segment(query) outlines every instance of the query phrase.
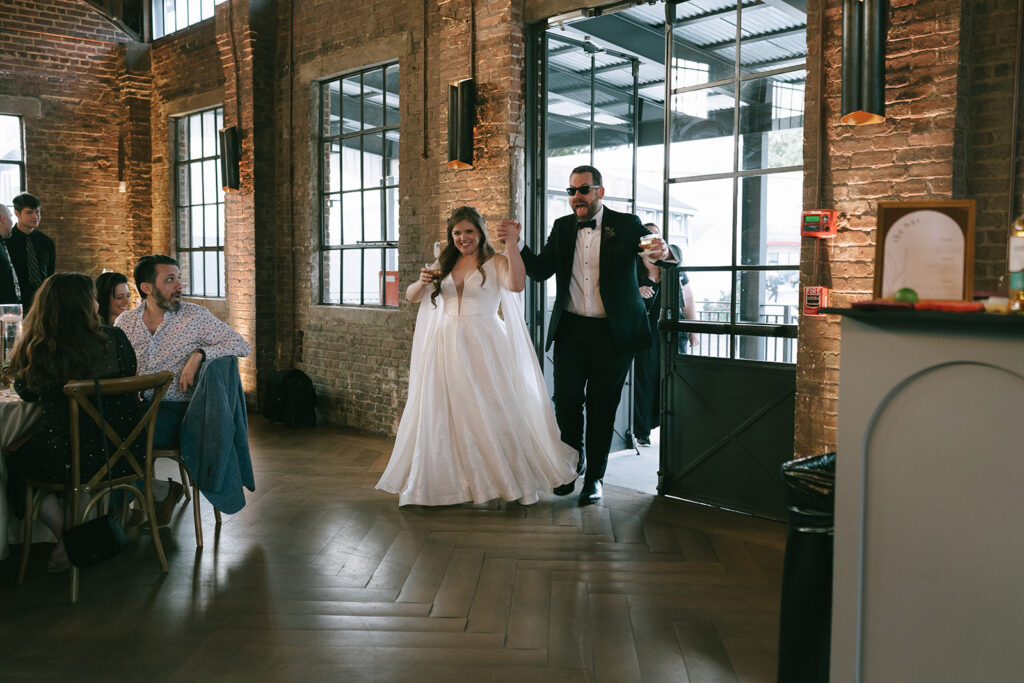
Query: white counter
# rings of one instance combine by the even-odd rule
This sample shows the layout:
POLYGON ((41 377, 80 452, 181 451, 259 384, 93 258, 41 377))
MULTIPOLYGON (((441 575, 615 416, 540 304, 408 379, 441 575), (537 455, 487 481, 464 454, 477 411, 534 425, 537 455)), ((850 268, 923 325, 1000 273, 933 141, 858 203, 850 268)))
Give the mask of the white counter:
POLYGON ((838 411, 835 552, 831 661, 831 681, 900 682, 1020 681, 1024 675, 1024 317, 861 311, 843 314, 838 411))

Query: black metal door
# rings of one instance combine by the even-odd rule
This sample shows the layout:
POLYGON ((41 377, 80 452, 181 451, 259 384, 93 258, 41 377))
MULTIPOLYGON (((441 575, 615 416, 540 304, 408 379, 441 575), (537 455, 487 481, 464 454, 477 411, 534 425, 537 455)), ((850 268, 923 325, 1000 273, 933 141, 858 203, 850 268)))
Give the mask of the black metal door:
POLYGON ((711 339, 730 328, 731 334, 756 333, 763 343, 790 344, 795 331, 790 325, 728 325, 720 323, 685 323, 674 312, 681 310, 679 279, 676 273, 663 279, 665 302, 659 328, 662 357, 662 425, 660 449, 659 493, 776 519, 786 518, 779 465, 792 458, 795 399, 795 367, 791 364, 739 360, 688 354, 682 339, 692 332, 711 339))
POLYGON ((773 4, 768 10, 738 2, 720 3, 715 12, 695 3, 665 4, 664 215, 685 212, 684 260, 688 285, 682 297, 679 273, 662 276, 663 307, 659 330, 662 353, 662 429, 660 443, 659 493, 773 518, 785 517, 779 465, 792 458, 795 399, 795 356, 803 170, 802 139, 806 16, 793 4, 773 4), (688 350, 679 341, 690 334, 699 344, 688 350))

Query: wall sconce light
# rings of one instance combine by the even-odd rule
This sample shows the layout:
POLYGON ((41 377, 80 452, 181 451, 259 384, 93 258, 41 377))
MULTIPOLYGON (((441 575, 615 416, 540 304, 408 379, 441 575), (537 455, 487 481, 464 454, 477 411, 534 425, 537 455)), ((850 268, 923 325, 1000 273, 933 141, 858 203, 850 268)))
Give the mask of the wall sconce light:
POLYGON ((475 122, 476 88, 474 79, 469 78, 449 83, 448 100, 448 167, 458 169, 473 168, 473 129, 475 122))
POLYGON ((238 191, 240 186, 239 171, 240 147, 237 126, 230 126, 219 130, 219 134, 221 150, 220 163, 221 161, 222 188, 224 192, 238 191))
POLYGON ((884 122, 885 84, 884 62, 885 56, 887 0, 843 0, 842 60, 842 111, 841 122, 857 125, 884 122))

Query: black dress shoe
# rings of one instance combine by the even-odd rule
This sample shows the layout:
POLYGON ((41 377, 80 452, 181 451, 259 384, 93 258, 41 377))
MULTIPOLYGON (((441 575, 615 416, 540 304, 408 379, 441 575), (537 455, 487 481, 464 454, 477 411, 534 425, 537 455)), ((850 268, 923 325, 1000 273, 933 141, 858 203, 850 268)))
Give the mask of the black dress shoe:
POLYGON ((651 442, 649 437, 636 437, 636 441, 638 445, 646 446, 650 446, 651 442))
POLYGON ((572 494, 574 490, 575 484, 575 480, 568 483, 555 487, 553 490, 554 495, 560 496, 564 496, 572 494))
POLYGON ((579 496, 579 505, 584 506, 596 503, 601 500, 603 493, 603 487, 601 479, 593 481, 585 481, 579 496))

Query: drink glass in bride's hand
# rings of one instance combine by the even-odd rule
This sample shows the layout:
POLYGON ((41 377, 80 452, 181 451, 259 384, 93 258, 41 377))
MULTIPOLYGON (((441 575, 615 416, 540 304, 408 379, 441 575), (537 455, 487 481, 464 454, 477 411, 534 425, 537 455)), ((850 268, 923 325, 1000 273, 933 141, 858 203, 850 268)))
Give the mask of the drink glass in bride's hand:
POLYGON ((439 263, 436 261, 432 263, 426 263, 423 268, 428 272, 430 276, 432 281, 437 281, 440 277, 442 272, 439 263))

